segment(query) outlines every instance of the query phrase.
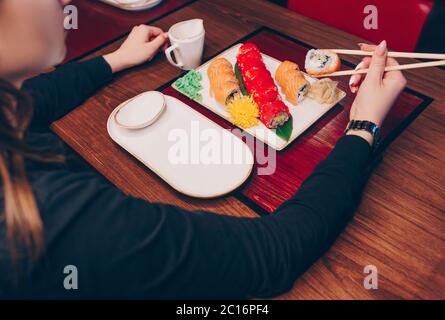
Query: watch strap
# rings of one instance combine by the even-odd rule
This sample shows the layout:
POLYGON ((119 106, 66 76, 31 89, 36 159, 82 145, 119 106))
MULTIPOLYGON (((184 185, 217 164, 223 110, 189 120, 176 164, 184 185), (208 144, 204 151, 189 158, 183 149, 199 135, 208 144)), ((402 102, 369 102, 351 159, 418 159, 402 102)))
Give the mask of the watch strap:
POLYGON ((373 145, 373 149, 376 149, 380 143, 380 129, 378 125, 370 121, 364 120, 351 120, 348 125, 345 131, 345 133, 346 133, 351 130, 362 130, 368 132, 372 135, 374 140, 373 145))

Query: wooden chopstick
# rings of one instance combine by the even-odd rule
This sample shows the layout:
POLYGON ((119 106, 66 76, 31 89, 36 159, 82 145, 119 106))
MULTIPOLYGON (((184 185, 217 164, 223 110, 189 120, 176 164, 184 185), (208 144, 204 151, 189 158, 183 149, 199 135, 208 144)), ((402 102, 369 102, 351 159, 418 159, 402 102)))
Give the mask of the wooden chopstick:
MULTIPOLYGON (((409 58, 422 59, 441 60, 445 60, 445 54, 422 53, 397 52, 388 52, 388 56, 390 57, 399 58, 409 58)), ((336 49, 326 49, 333 52, 334 52, 338 54, 350 55, 367 56, 372 56, 374 52, 358 50, 336 49)))
MULTIPOLYGON (((441 66, 445 66, 445 60, 441 60, 443 61, 438 61, 419 63, 392 66, 386 67, 385 70, 386 72, 391 71, 404 70, 422 68, 441 66)), ((340 71, 329 74, 319 75, 317 76, 315 75, 311 77, 317 78, 324 77, 328 77, 345 76, 359 74, 365 74, 370 70, 368 69, 361 69, 359 70, 352 70, 340 71)))

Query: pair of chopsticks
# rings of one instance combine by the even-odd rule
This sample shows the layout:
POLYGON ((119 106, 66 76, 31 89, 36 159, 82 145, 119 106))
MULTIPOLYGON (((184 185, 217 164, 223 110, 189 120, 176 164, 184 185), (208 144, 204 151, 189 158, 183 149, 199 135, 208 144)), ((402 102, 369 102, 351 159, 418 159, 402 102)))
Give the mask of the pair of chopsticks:
MULTIPOLYGON (((432 67, 445 66, 445 54, 418 53, 396 52, 388 52, 388 57, 401 58, 429 59, 434 60, 439 60, 441 61, 436 61, 417 63, 403 65, 391 66, 386 67, 385 72, 392 71, 405 70, 412 69, 432 67)), ((317 76, 314 77, 326 77, 345 76, 359 74, 366 74, 370 69, 361 69, 359 70, 354 70, 340 71, 329 74, 317 76)), ((353 55, 366 56, 372 56, 373 52, 357 50, 335 49, 328 50, 334 52, 338 54, 353 55)))

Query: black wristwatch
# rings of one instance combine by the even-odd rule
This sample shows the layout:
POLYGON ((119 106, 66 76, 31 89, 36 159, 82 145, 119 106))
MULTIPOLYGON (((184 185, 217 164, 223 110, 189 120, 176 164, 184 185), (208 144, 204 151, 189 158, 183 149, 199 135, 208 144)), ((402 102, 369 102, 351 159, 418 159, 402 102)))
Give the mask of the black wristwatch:
POLYGON ((380 142, 380 129, 378 125, 372 122, 364 120, 351 120, 348 125, 345 131, 345 135, 348 131, 353 130, 361 130, 369 132, 373 137, 374 141, 373 142, 373 146, 372 146, 374 150, 379 146, 380 142))

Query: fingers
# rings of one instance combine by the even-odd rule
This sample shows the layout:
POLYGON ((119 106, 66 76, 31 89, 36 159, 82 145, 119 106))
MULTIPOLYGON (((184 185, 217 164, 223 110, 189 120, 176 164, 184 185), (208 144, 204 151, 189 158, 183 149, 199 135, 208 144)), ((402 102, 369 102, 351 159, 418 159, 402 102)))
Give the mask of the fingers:
MULTIPOLYGON (((385 83, 389 83, 393 84, 398 87, 396 88, 398 89, 402 89, 406 86, 407 82, 407 81, 402 72, 400 71, 389 71, 391 72, 386 72, 383 80, 385 83)), ((400 64, 393 58, 388 58, 387 63, 388 66, 396 66, 400 64)))
POLYGON ((154 38, 158 37, 159 35, 164 33, 162 29, 159 28, 154 26, 143 25, 139 25, 135 27, 134 27, 132 31, 132 33, 137 35, 137 36, 142 38, 145 41, 150 41, 154 38))
POLYGON ((361 50, 364 51, 372 52, 375 51, 375 50, 377 46, 375 45, 368 44, 362 43, 360 43, 358 44, 361 50))
POLYGON ((152 52, 155 53, 159 51, 159 49, 165 45, 167 40, 167 36, 166 34, 162 32, 162 33, 158 35, 155 39, 148 43, 147 44, 147 45, 152 52))
POLYGON ((394 66, 399 65, 398 61, 396 59, 392 58, 388 58, 387 61, 387 66, 394 66))
POLYGON ((147 26, 150 28, 149 31, 150 36, 149 40, 150 40, 155 37, 159 36, 159 35, 164 33, 163 30, 157 27, 151 26, 147 26))
MULTIPOLYGON (((361 74, 357 74, 350 77, 349 86, 352 93, 356 93, 357 92, 361 82, 365 76, 361 74)), ((366 57, 356 66, 355 70, 365 69, 369 68, 371 62, 371 58, 370 57, 366 57)))
MULTIPOLYGON (((392 71, 390 72, 386 72, 383 76, 383 80, 390 81, 394 83, 401 88, 404 88, 406 85, 406 79, 401 71, 392 71)), ((377 46, 363 43, 358 43, 360 49, 364 51, 373 52, 377 49, 377 46)), ((400 64, 393 58, 387 58, 386 62, 386 66, 395 66, 400 64)), ((351 76, 350 86, 353 93, 356 82, 358 84, 362 77, 354 78, 353 80, 351 76)), ((367 66, 360 66, 361 70, 367 66)))
POLYGON ((368 74, 367 73, 366 79, 375 82, 381 82, 384 74, 387 61, 387 44, 384 39, 375 49, 371 61, 368 74))
MULTIPOLYGON (((349 85, 350 89, 352 93, 356 93, 358 90, 359 86, 365 75, 359 74, 355 75, 354 75, 350 78, 349 85)), ((356 66, 355 70, 365 69, 369 68, 371 62, 371 58, 370 57, 366 57, 362 59, 362 61, 356 66)), ((368 44, 363 43, 359 43, 358 45, 362 51, 366 51, 373 52, 377 46, 368 44)))

